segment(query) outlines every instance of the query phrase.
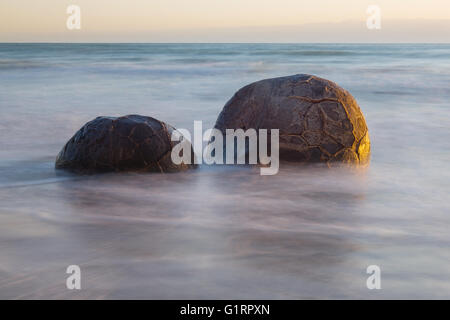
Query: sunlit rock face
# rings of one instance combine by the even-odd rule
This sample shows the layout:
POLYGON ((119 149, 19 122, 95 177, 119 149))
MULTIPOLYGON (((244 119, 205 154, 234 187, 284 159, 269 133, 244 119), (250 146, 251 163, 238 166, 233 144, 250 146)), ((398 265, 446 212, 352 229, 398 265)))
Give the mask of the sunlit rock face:
POLYGON ((311 75, 297 74, 298 75, 263 80, 250 84, 240 89, 227 103, 218 117, 215 127, 225 133, 225 129, 279 129, 280 139, 280 159, 298 162, 342 162, 356 164, 368 164, 370 152, 370 143, 367 125, 361 110, 353 96, 334 82, 311 75))
POLYGON ((85 124, 64 146, 57 157, 55 166, 59 169, 69 169, 76 172, 89 173, 115 171, 134 171, 167 172, 180 171, 193 166, 182 163, 176 166, 171 159, 171 150, 177 142, 171 142, 171 135, 175 128, 159 120, 149 117, 137 115, 130 115, 121 117, 99 117, 85 124))

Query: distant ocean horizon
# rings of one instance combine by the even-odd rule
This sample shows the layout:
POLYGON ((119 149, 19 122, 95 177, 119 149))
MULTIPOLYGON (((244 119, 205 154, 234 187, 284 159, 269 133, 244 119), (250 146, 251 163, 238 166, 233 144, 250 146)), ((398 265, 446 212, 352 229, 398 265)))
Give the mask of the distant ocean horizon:
POLYGON ((223 42, 219 41, 215 42, 202 41, 194 42, 196 41, 181 42, 135 41, 131 42, 123 41, 78 41, 80 42, 72 41, 4 41, 0 41, 0 44, 61 44, 70 45, 87 44, 85 45, 94 44, 115 44, 119 45, 126 44, 131 45, 135 44, 140 45, 138 44, 150 45, 155 44, 178 45, 176 44, 201 45, 203 44, 208 45, 218 45, 227 44, 234 45, 257 44, 268 45, 272 44, 277 45, 384 45, 400 45, 398 46, 407 45, 449 45, 450 41, 444 42, 405 42, 391 42, 387 41, 381 42, 269 42, 250 42, 246 41, 240 42, 223 42))

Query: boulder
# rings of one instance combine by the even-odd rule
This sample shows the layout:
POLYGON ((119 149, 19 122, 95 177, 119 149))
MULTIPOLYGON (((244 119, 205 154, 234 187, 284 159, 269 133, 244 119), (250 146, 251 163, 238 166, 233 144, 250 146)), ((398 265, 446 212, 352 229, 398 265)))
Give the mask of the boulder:
POLYGON ((310 75, 302 74, 263 80, 248 85, 240 89, 225 105, 216 122, 215 127, 225 135, 225 129, 279 129, 280 159, 297 162, 326 162, 330 163, 335 161, 359 164, 365 164, 369 162, 370 148, 370 143, 368 130, 365 119, 356 101, 350 93, 331 81, 310 75))
POLYGON ((120 117, 99 117, 87 123, 67 142, 58 155, 56 159, 55 167, 59 169, 67 169, 78 172, 85 173, 116 171, 134 171, 167 172, 179 171, 192 167, 188 164, 175 165, 171 159, 171 151, 175 144, 180 142, 171 142, 171 135, 175 128, 163 122, 151 117, 136 115, 129 115, 120 117))

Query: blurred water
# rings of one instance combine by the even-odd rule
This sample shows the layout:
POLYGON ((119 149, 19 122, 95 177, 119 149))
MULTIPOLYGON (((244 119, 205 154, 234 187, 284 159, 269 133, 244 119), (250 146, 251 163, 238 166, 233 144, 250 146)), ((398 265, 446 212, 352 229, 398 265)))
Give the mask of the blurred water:
POLYGON ((450 204, 450 118, 447 114, 450 104, 450 45, 240 44, 0 44, 0 298, 381 298, 450 298, 450 204), (178 127, 191 129, 194 120, 203 120, 204 128, 212 127, 222 107, 237 89, 257 79, 307 72, 335 81, 356 97, 366 117, 372 142, 371 166, 365 170, 284 165, 277 176, 260 176, 258 168, 234 167, 206 167, 178 174, 112 174, 84 177, 55 172, 53 160, 62 146, 84 123, 99 115, 117 116, 134 113, 152 116, 178 127), (72 264, 81 265, 83 290, 74 292, 65 289, 66 267, 72 264), (366 289, 366 266, 378 264, 382 272, 382 290, 366 289))

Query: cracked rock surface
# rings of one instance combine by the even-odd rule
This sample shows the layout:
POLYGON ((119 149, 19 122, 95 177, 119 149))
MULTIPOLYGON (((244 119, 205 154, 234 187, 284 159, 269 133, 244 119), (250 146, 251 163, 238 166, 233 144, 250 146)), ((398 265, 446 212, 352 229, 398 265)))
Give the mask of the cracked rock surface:
POLYGON ((361 164, 365 164, 369 161, 370 145, 368 130, 364 117, 356 101, 350 93, 331 81, 310 75, 302 74, 263 80, 250 84, 240 89, 225 105, 214 126, 225 134, 225 129, 279 129, 280 139, 280 159, 298 162, 326 162, 330 163, 334 161, 361 164))
POLYGON ((134 171, 167 172, 179 171, 191 167, 191 165, 182 163, 176 166, 171 159, 171 150, 178 142, 171 142, 171 135, 175 128, 151 117, 136 115, 129 115, 121 117, 99 117, 85 124, 66 144, 57 156, 55 166, 57 168, 69 169, 73 171, 87 173, 115 171, 134 171))

